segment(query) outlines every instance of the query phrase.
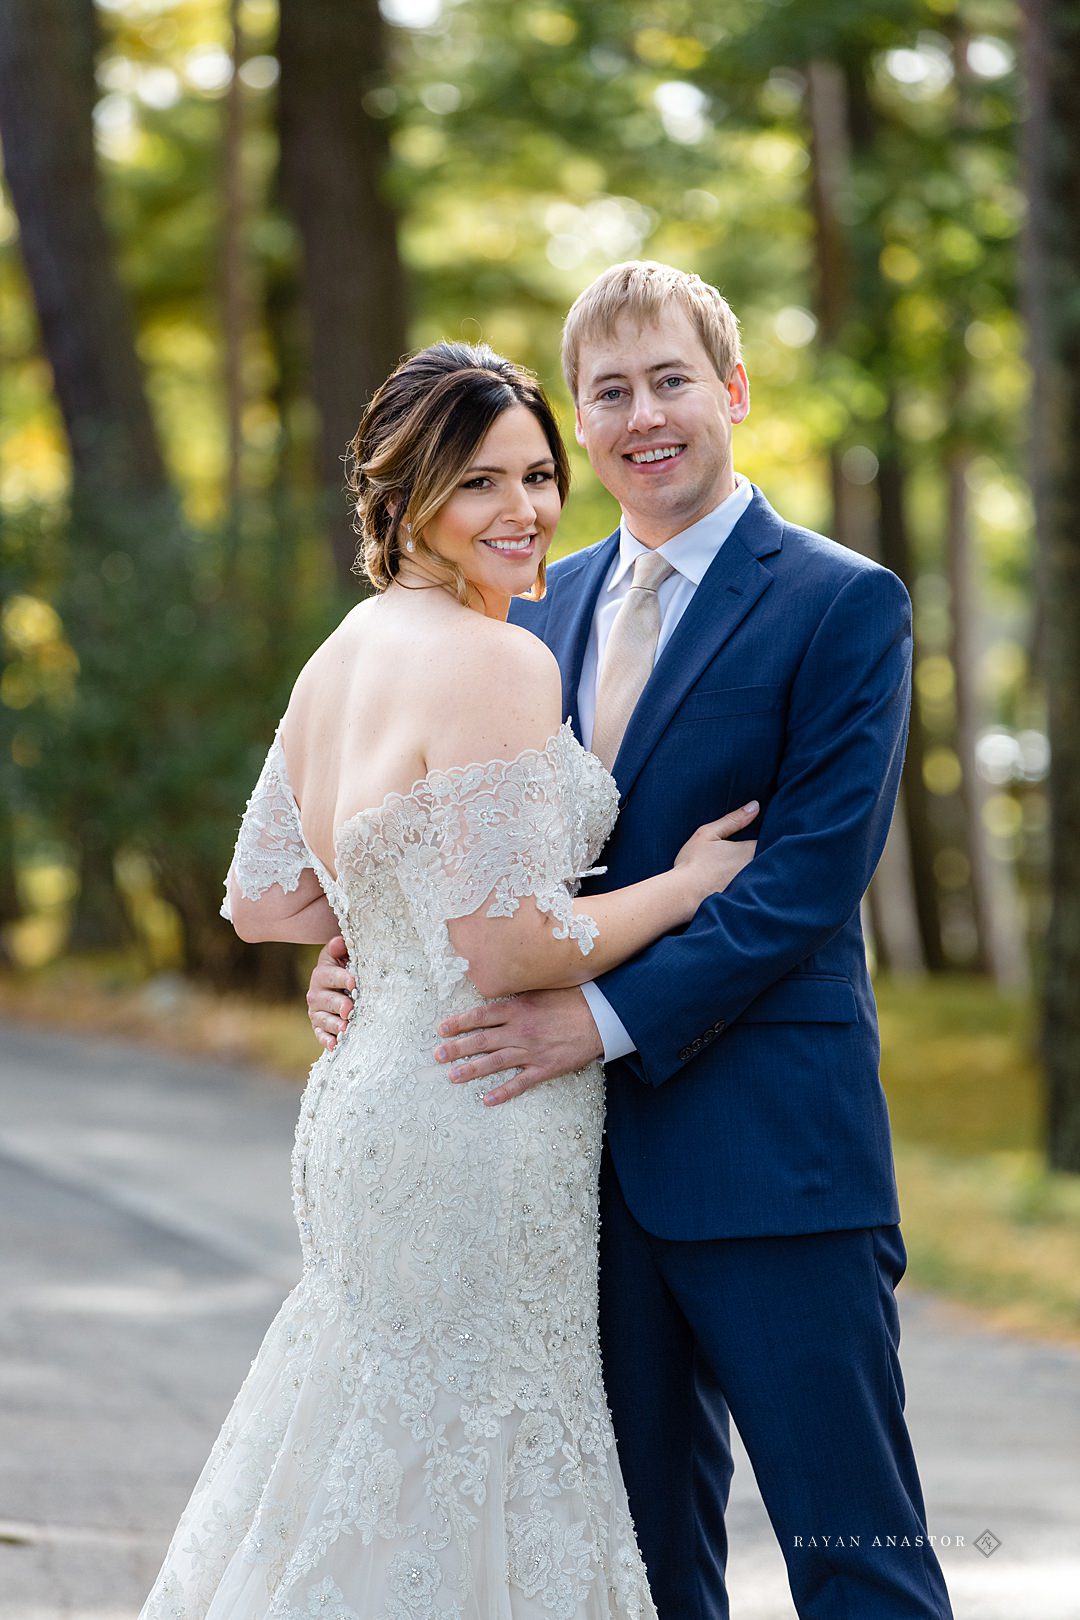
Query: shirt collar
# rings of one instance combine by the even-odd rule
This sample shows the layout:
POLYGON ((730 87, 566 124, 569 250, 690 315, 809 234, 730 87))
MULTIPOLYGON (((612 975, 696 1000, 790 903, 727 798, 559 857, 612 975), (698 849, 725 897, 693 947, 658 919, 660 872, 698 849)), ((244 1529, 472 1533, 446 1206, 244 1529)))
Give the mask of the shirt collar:
POLYGON ((729 496, 708 514, 658 547, 648 548, 632 534, 625 513, 621 517, 618 559, 606 585, 609 591, 617 587, 633 567, 638 556, 651 550, 664 557, 677 572, 696 585, 700 583, 720 548, 750 503, 754 491, 749 480, 735 473, 736 487, 729 496))

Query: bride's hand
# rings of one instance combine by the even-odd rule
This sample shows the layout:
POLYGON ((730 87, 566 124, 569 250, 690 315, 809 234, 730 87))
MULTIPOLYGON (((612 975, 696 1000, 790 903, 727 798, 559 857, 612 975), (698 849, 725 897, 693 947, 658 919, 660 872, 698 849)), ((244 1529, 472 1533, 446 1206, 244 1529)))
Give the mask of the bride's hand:
POLYGON ((752 860, 756 850, 756 840, 733 841, 733 835, 749 825, 758 813, 758 801, 751 801, 742 807, 698 828, 682 847, 674 861, 674 869, 684 874, 689 881, 699 904, 710 894, 723 891, 736 875, 752 860))

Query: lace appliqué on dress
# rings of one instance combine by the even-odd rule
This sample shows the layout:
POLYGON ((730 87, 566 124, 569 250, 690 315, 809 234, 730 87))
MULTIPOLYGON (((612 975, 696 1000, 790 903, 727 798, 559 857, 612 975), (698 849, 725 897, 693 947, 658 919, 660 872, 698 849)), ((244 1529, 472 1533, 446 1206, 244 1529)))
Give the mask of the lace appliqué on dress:
POLYGON ((432 947, 430 966, 442 993, 449 993, 468 971, 468 963, 452 951, 447 922, 480 911, 493 918, 510 918, 527 897, 554 920, 554 937, 574 940, 587 956, 599 931, 591 916, 574 914, 573 898, 589 868, 598 828, 605 840, 617 816, 617 794, 609 775, 597 762, 595 771, 571 771, 567 756, 583 757, 568 720, 542 750, 526 749, 510 761, 498 760, 430 772, 406 795, 390 795, 376 811, 361 812, 349 826, 379 818, 376 852, 396 863, 400 885, 412 907, 420 937, 432 947), (576 778, 575 791, 567 794, 567 782, 576 778))
POLYGON ((289 785, 279 727, 243 816, 232 860, 226 880, 226 895, 221 907, 221 915, 228 921, 233 921, 227 885, 231 876, 244 898, 255 901, 275 883, 286 893, 296 890, 305 870, 313 867, 313 861, 303 836, 294 797, 289 785))

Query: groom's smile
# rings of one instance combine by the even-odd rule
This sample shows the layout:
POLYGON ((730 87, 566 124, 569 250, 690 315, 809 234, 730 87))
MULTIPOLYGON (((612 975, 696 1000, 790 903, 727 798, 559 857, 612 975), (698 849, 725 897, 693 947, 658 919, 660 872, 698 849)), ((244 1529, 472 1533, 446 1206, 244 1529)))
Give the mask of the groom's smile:
POLYGON ((636 466, 660 467, 665 462, 669 463, 681 456, 687 447, 684 443, 627 452, 624 458, 636 466))

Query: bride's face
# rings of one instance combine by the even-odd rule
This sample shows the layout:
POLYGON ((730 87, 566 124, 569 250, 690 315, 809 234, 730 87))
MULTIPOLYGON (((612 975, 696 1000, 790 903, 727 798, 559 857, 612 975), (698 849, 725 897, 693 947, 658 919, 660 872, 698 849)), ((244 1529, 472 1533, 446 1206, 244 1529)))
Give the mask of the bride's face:
POLYGON ((527 407, 514 404, 501 413, 486 435, 469 466, 462 473, 455 491, 422 530, 425 544, 447 562, 453 562, 483 599, 485 615, 505 618, 511 597, 528 591, 536 580, 539 565, 550 545, 561 513, 561 501, 555 474, 555 464, 540 423, 527 407))

